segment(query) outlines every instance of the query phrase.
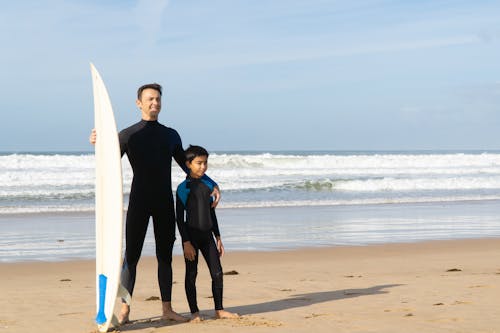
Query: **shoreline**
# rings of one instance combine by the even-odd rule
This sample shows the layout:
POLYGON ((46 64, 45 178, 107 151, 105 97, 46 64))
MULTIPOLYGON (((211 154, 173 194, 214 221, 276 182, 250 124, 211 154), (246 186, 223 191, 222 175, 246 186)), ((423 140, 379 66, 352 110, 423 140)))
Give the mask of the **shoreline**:
MULTIPOLYGON (((219 209, 218 217, 225 247, 229 251, 254 251, 258 250, 275 251, 299 248, 356 245, 355 246, 457 239, 468 239, 500 237, 500 206, 496 200, 467 203, 395 204, 379 205, 347 206, 323 206, 219 209)), ((0 242, 0 262, 5 263, 11 262, 62 261, 95 258, 95 236, 94 213, 55 213, 24 215, 0 215, 0 234, 5 235, 0 242)), ((152 223, 150 223, 145 242, 143 255, 154 255, 154 241, 152 223)), ((178 240, 174 246, 174 254, 182 254, 181 246, 178 240)))
MULTIPOLYGON (((419 240, 403 242, 372 243, 370 244, 350 244, 328 245, 306 246, 287 248, 278 248, 258 250, 225 250, 232 254, 244 257, 247 255, 265 255, 274 253, 278 254, 283 253, 322 251, 324 250, 329 251, 337 250, 340 251, 355 251, 355 249, 360 249, 371 248, 375 249, 383 247, 392 248, 402 247, 409 248, 413 247, 421 249, 424 246, 429 246, 433 249, 436 244, 453 244, 454 242, 463 243, 469 243, 497 241, 500 243, 500 237, 495 235, 488 237, 466 238, 433 239, 429 240, 419 240)), ((46 260, 29 260, 2 262, 0 260, 0 267, 14 265, 30 265, 35 264, 39 265, 50 264, 63 264, 94 263, 96 258, 77 258, 46 260)), ((141 256, 141 260, 156 260, 155 255, 149 254, 145 254, 144 248, 141 256)), ((176 240, 174 247, 173 257, 182 257, 182 253, 177 253, 176 248, 180 243, 176 240)))
MULTIPOLYGON (((200 324, 176 324, 159 320, 161 302, 154 298, 159 296, 156 273, 156 260, 152 257, 141 257, 131 313, 132 323, 123 327, 121 331, 138 332, 260 332, 311 332, 330 333, 333 329, 337 332, 494 332, 500 325, 497 307, 500 277, 500 238, 486 238, 352 246, 340 246, 296 249, 285 251, 230 251, 222 260, 223 272, 238 272, 224 277, 224 302, 227 310, 240 313, 243 317, 238 320, 210 320, 213 312, 209 276, 204 262, 200 261, 198 283, 198 300, 202 315, 208 319, 200 324)), ((58 262, 1 263, 0 290, 3 296, 0 300, 0 330, 7 332, 34 332, 41 333, 58 331, 94 332, 95 300, 95 268, 93 259, 58 262)), ((175 255, 173 259, 174 282, 172 298, 174 309, 184 315, 189 315, 183 288, 184 265, 182 256, 175 255)))
MULTIPOLYGON (((368 208, 404 206, 419 206, 423 205, 434 206, 450 205, 451 206, 467 204, 472 205, 479 204, 485 204, 500 203, 500 197, 495 196, 493 197, 473 199, 467 198, 462 199, 442 200, 420 199, 412 201, 404 201, 370 202, 340 203, 336 204, 326 203, 319 203, 309 202, 301 204, 293 204, 261 205, 251 205, 233 206, 229 204, 225 207, 223 202, 217 207, 217 211, 234 210, 269 210, 321 208, 331 209, 338 208, 343 209, 361 207, 361 208, 368 207, 368 208)), ((47 217, 55 216, 58 217, 64 216, 75 217, 95 217, 95 210, 90 209, 81 211, 69 210, 42 211, 14 212, 4 212, 0 214, 0 219, 8 217, 13 218, 24 218, 47 217)), ((128 202, 124 202, 124 214, 126 214, 128 202)))

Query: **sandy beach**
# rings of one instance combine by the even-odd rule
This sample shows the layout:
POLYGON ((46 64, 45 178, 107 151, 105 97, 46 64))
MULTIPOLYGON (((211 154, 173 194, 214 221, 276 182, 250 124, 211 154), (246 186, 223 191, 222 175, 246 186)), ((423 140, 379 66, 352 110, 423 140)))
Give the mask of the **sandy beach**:
MULTIPOLYGON (((130 324, 120 327, 118 331, 135 332, 331 332, 500 332, 499 288, 500 278, 500 239, 495 239, 441 241, 352 247, 336 247, 307 249, 279 252, 229 252, 223 259, 224 272, 234 272, 225 276, 225 308, 243 315, 239 320, 214 320, 209 277, 205 266, 201 265, 198 283, 198 296, 200 308, 206 320, 199 324, 189 323, 178 324, 159 320, 161 304, 157 285, 155 258, 146 257, 141 259, 132 308, 130 324)), ((0 264, 0 332, 94 332, 95 290, 93 261, 0 264)), ((175 310, 187 316, 188 310, 183 288, 184 265, 181 257, 177 255, 174 259, 174 276, 173 303, 175 310)))

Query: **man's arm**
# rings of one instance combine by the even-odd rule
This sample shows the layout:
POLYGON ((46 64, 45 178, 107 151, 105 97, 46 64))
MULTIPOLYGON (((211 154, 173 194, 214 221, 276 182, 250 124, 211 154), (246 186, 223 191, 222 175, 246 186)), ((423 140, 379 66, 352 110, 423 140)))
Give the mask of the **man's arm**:
MULTIPOLYGON (((126 150, 126 143, 125 145, 126 140, 124 138, 123 132, 120 132, 119 135, 119 140, 120 146, 121 156, 123 156, 126 150)), ((93 128, 89 137, 89 142, 93 145, 95 145, 96 144, 97 136, 96 130, 97 129, 93 128)))

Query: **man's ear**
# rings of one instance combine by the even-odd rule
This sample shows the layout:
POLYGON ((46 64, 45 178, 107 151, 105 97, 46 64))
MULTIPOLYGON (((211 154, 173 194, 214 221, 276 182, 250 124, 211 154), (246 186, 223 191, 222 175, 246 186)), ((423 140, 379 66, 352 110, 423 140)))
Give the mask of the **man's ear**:
POLYGON ((190 169, 190 162, 188 161, 185 162, 187 168, 190 169))
POLYGON ((136 99, 136 106, 140 109, 141 109, 141 105, 142 105, 140 100, 138 99, 136 99))

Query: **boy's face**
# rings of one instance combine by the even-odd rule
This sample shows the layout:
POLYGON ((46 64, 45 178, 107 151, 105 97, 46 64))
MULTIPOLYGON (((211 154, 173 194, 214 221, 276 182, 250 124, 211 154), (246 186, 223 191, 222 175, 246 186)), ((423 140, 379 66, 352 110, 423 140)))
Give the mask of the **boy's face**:
POLYGON ((186 164, 187 166, 190 170, 190 176, 194 178, 201 178, 205 173, 208 167, 208 157, 206 156, 196 156, 191 162, 187 161, 186 164))

